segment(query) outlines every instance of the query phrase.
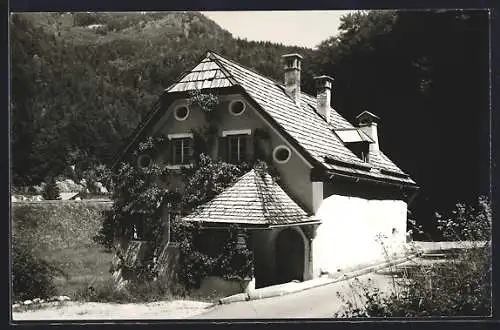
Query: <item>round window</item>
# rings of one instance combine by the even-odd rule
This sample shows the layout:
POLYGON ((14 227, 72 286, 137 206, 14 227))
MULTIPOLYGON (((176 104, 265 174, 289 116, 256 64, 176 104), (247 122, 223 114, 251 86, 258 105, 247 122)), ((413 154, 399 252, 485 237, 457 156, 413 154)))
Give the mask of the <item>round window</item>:
POLYGON ((138 166, 143 169, 146 169, 150 167, 152 163, 152 159, 150 155, 144 154, 143 154, 138 157, 138 166))
POLYGON ((231 113, 232 114, 236 116, 240 115, 244 112, 246 107, 244 102, 239 100, 235 100, 237 101, 233 101, 230 103, 229 110, 231 113))
POLYGON ((176 108, 174 112, 175 117, 178 121, 182 121, 186 119, 187 118, 189 114, 189 110, 187 106, 181 106, 177 108, 176 108))
POLYGON ((273 152, 273 157, 276 162, 280 163, 284 163, 288 162, 291 157, 291 150, 287 147, 283 145, 276 147, 273 152))

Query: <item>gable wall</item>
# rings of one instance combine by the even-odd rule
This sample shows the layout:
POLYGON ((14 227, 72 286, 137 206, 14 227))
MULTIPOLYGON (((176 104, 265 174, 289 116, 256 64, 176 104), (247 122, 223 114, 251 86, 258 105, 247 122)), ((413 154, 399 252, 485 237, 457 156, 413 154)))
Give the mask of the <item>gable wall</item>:
MULTIPOLYGON (((251 129, 253 134, 256 129, 262 129, 268 133, 269 137, 263 145, 266 153, 268 163, 272 162, 278 171, 281 180, 280 183, 288 194, 298 203, 309 210, 312 210, 312 185, 310 179, 310 168, 307 164, 285 140, 270 126, 248 102, 246 102, 246 109, 244 113, 239 116, 232 115, 228 110, 230 101, 236 99, 243 99, 242 95, 219 95, 220 103, 215 111, 220 111, 220 118, 218 126, 218 136, 221 136, 223 130, 234 130, 251 129), (272 150, 277 146, 283 144, 287 146, 292 150, 292 155, 289 161, 284 164, 275 163, 272 159, 272 150)), ((166 115, 159 120, 153 127, 152 135, 159 134, 189 133, 193 128, 201 132, 205 123, 205 117, 201 109, 194 106, 190 109, 190 113, 187 119, 183 121, 177 121, 172 113, 174 108, 182 104, 187 104, 187 99, 173 101, 166 110, 166 115)), ((172 188, 182 189, 179 178, 172 178, 172 188)), ((216 158, 217 154, 218 142, 216 142, 212 151, 212 157, 216 158)), ((164 155, 160 155, 160 160, 165 159, 164 155)))

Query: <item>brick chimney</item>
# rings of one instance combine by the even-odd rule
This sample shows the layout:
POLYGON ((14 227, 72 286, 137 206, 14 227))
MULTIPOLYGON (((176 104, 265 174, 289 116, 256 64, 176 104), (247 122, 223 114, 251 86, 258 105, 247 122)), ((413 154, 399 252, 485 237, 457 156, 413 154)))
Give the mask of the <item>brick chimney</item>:
POLYGON ((285 90, 288 96, 294 100, 297 105, 300 100, 300 87, 301 81, 300 77, 301 69, 301 64, 302 56, 298 54, 287 54, 282 56, 284 63, 284 69, 285 73, 284 76, 284 80, 285 90))
POLYGON ((364 111, 355 118, 358 120, 358 125, 364 133, 366 133, 374 142, 369 144, 369 151, 378 151, 379 149, 378 135, 377 128, 377 124, 380 118, 377 116, 367 111, 364 111))
POLYGON ((318 76, 313 78, 315 82, 316 89, 317 107, 317 111, 320 115, 324 117, 327 122, 330 122, 331 102, 331 91, 334 79, 329 76, 324 75, 318 76))

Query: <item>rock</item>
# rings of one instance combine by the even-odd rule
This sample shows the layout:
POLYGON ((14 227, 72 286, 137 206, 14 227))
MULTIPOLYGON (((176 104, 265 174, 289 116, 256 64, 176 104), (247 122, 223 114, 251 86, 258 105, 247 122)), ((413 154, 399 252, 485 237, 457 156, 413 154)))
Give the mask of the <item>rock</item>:
POLYGON ((108 192, 107 188, 103 186, 104 185, 100 182, 96 182, 95 184, 100 193, 107 194, 108 192))
POLYGON ((41 299, 39 298, 35 298, 34 300, 33 298, 33 303, 39 303, 41 299))
POLYGON ((12 308, 19 308, 20 306, 20 304, 16 303, 12 305, 12 308))
POLYGON ((73 200, 77 201, 81 201, 81 198, 79 197, 77 197, 73 200))
POLYGON ((32 200, 35 201, 42 201, 45 199, 40 195, 36 195, 34 196, 33 196, 32 200))
POLYGON ((45 299, 40 299, 39 303, 45 303, 45 299))
POLYGON ((33 303, 32 300, 25 300, 23 303, 23 305, 31 305, 33 303))
POLYGON ((60 296, 56 299, 59 301, 67 301, 72 300, 67 296, 60 296))

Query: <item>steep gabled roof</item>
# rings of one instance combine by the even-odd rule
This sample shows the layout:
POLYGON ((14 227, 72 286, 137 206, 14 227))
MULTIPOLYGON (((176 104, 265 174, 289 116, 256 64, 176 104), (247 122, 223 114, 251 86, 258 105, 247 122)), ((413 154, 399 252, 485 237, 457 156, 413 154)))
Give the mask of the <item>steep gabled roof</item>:
POLYGON ((252 170, 240 177, 235 184, 227 189, 210 201, 202 205, 189 215, 181 219, 187 221, 194 221, 213 224, 234 224, 260 226, 267 227, 278 226, 295 225, 303 223, 309 223, 318 222, 320 221, 310 216, 299 206, 285 192, 271 177, 268 173, 262 173, 252 170))
POLYGON ((181 76, 179 80, 165 90, 166 94, 186 91, 230 87, 235 86, 243 89, 256 104, 259 110, 266 113, 272 122, 276 126, 298 145, 301 153, 307 154, 307 158, 322 166, 328 171, 336 173, 373 178, 378 180, 395 182, 403 184, 415 185, 414 181, 395 164, 381 151, 371 152, 369 156, 371 162, 367 163, 360 159, 349 149, 345 145, 335 131, 339 130, 356 128, 332 108, 329 123, 316 111, 316 98, 305 93, 301 93, 300 101, 297 105, 285 92, 283 84, 260 74, 213 52, 209 51, 199 64, 190 71, 181 76))
POLYGON ((207 56, 197 65, 193 69, 186 73, 175 83, 165 90, 167 92, 180 92, 198 89, 209 89, 233 86, 237 84, 231 76, 211 57, 207 56))
POLYGON ((386 156, 380 151, 372 158, 378 161, 370 163, 365 163, 349 150, 335 133, 334 129, 356 128, 333 109, 331 109, 330 123, 326 122, 316 111, 316 98, 301 92, 300 104, 296 104, 285 92, 283 85, 254 71, 210 51, 206 56, 216 59, 259 105, 301 146, 317 161, 328 169, 354 174, 359 174, 380 179, 388 179, 411 184, 415 184, 409 177, 386 156), (369 171, 373 168, 386 171, 369 171), (395 176, 387 172, 397 173, 395 176))

